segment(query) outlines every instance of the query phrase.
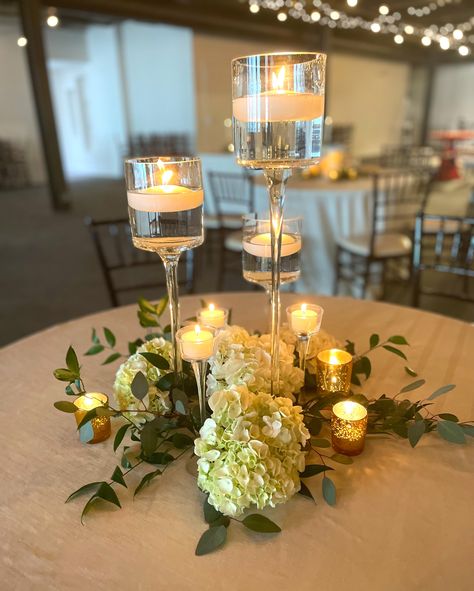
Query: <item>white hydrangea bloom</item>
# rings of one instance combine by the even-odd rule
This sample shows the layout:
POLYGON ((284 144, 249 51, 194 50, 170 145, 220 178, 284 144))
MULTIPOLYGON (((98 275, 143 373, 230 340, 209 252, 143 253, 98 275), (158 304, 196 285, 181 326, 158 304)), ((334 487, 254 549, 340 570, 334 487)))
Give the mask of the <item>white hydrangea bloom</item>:
POLYGON ((305 465, 305 454, 303 448, 310 435, 304 424, 300 406, 294 406, 290 399, 282 397, 274 398, 266 392, 252 393, 245 384, 215 391, 208 401, 213 415, 206 420, 195 443, 195 452, 198 457, 198 486, 209 495, 209 503, 224 514, 235 517, 253 504, 259 509, 285 502, 300 490, 299 472, 303 472, 305 465))
MULTIPOLYGON (((207 383, 208 395, 223 388, 231 386, 246 385, 251 392, 271 392, 271 336, 267 334, 263 335, 251 335, 244 329, 238 326, 231 326, 225 330, 219 333, 215 355, 210 361, 210 372, 207 383)), ((294 366, 294 344, 280 341, 280 378, 279 391, 281 396, 291 397, 302 388, 304 380, 303 372, 299 368, 294 366)))
MULTIPOLYGON (((154 385, 166 371, 161 371, 146 360, 140 353, 145 352, 155 353, 164 357, 172 366, 172 344, 162 338, 154 338, 137 348, 137 352, 129 357, 119 368, 116 374, 114 385, 115 398, 121 410, 130 409, 138 409, 138 401, 131 392, 131 384, 136 374, 140 371, 146 376, 149 386, 148 394, 143 400, 148 409, 158 412, 168 412, 171 407, 168 392, 162 392, 154 385)), ((155 417, 151 414, 139 411, 127 414, 129 418, 138 424, 155 417)))

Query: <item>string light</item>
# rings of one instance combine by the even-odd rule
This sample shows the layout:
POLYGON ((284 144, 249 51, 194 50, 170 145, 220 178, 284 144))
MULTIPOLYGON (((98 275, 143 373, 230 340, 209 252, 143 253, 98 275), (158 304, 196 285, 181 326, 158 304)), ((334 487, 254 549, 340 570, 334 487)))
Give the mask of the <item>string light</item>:
POLYGON ((52 28, 56 27, 59 23, 59 19, 55 14, 48 16, 46 21, 48 26, 52 28))
POLYGON ((17 45, 20 47, 24 47, 26 46, 28 41, 27 40, 24 36, 20 36, 17 40, 17 45))
MULTIPOLYGON (((474 29, 474 16, 462 23, 448 23, 438 26, 433 24, 421 26, 405 23, 400 11, 391 12, 388 5, 384 3, 378 7, 380 16, 374 19, 368 20, 362 16, 356 16, 350 12, 346 13, 342 10, 335 10, 331 5, 331 0, 248 0, 250 11, 255 14, 262 9, 272 10, 276 12, 277 19, 281 22, 285 22, 290 17, 308 23, 315 23, 333 29, 361 29, 372 32, 391 35, 397 45, 403 44, 406 40, 405 35, 419 39, 424 47, 428 47, 435 42, 443 50, 455 50, 461 55, 467 55, 471 53, 471 45, 474 46, 474 35, 468 33, 474 29)), ((464 0, 431 0, 424 6, 409 6, 400 10, 411 16, 424 17, 441 7, 451 4, 456 4, 464 0)), ((353 8, 358 5, 358 0, 346 0, 347 7, 353 8)))

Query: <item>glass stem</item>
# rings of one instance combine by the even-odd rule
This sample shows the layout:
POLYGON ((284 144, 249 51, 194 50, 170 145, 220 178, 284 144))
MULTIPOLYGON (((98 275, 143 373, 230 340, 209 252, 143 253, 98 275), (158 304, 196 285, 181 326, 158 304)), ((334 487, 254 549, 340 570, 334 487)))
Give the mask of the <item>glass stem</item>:
POLYGON ((271 393, 275 396, 279 394, 279 335, 280 313, 280 274, 281 240, 284 200, 286 183, 292 172, 292 169, 266 169, 264 172, 266 177, 268 189, 270 205, 270 217, 271 247, 272 263, 271 268, 272 274, 271 295, 271 319, 272 323, 271 340, 271 393))
POLYGON ((170 316, 171 336, 173 348, 174 368, 176 380, 179 373, 181 373, 182 364, 176 340, 176 333, 180 326, 180 308, 179 303, 178 280, 177 270, 181 252, 174 253, 160 253, 165 269, 166 275, 166 283, 168 292, 170 316))
POLYGON ((202 426, 206 419, 206 386, 207 360, 201 360, 199 361, 191 361, 191 365, 194 372, 195 377, 197 386, 199 402, 200 418, 200 426, 202 426))
POLYGON ((310 338, 307 336, 299 336, 298 339, 299 366, 302 371, 305 372, 306 366, 306 360, 309 346, 310 338))

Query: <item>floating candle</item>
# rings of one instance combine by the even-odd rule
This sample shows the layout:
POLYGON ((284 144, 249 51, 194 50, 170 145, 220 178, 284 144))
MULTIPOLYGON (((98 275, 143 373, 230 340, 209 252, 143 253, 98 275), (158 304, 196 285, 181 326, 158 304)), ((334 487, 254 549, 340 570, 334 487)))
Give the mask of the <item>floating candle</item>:
MULTIPOLYGON (((271 258, 271 233, 261 233, 244 240, 242 244, 245 251, 254 256, 267 258, 271 258)), ((295 254, 301 250, 301 237, 288 234, 282 234, 281 258, 295 254)))
POLYGON ((365 438, 367 427, 367 409, 360 404, 349 400, 344 400, 334 405, 332 410, 333 414, 331 420, 331 424, 332 444, 335 451, 347 455, 351 456, 360 454, 363 450, 365 443, 365 438))
POLYGON ((211 327, 202 327, 198 324, 193 326, 184 328, 179 331, 179 337, 178 341, 180 346, 181 354, 182 358, 189 361, 196 361, 205 360, 212 356, 214 347, 214 335, 210 328, 211 327))
POLYGON ((217 328, 222 328, 227 324, 228 310, 223 308, 216 308, 214 304, 210 303, 208 308, 198 310, 197 315, 198 321, 203 324, 217 328))

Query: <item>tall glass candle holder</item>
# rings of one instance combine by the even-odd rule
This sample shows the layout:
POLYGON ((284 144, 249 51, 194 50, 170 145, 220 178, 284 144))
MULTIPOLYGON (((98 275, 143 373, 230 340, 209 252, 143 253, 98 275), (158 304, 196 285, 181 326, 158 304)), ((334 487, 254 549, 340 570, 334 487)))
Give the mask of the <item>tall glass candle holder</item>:
POLYGON ((201 162, 199 158, 181 157, 148 157, 125 160, 125 170, 129 215, 133 244, 139 249, 155 252, 159 255, 164 263, 169 300, 171 333, 174 350, 174 369, 177 374, 181 369, 176 340, 176 332, 180 324, 179 315, 179 300, 177 274, 177 269, 180 256, 183 251, 197 247, 203 243, 203 197, 201 162))
POLYGON ((331 394, 340 392, 348 394, 350 390, 353 361, 351 354, 344 350, 333 348, 320 351, 317 356, 317 383, 320 390, 325 394, 331 394))
MULTIPOLYGON (((94 444, 105 440, 111 435, 111 422, 109 416, 98 416, 79 428, 79 437, 82 442, 94 444)), ((78 410, 74 413, 77 425, 78 427, 84 418, 87 412, 95 408, 106 407, 108 404, 108 398, 106 394, 95 392, 89 392, 80 396, 73 402, 78 410)))
POLYGON ((299 360, 300 369, 305 371, 308 348, 311 336, 319 332, 321 326, 324 309, 317 305, 304 303, 290 306, 286 309, 289 328, 296 334, 298 340, 299 360))
POLYGON ((233 122, 235 151, 238 163, 242 166, 264 170, 267 181, 270 202, 271 268, 272 283, 271 288, 272 335, 271 349, 272 367, 272 393, 277 394, 279 379, 280 266, 282 235, 283 208, 286 183, 294 168, 302 168, 317 163, 320 157, 324 111, 325 55, 316 53, 276 53, 248 56, 234 59, 232 63, 233 93, 233 122))
POLYGON ((195 375, 198 392, 201 426, 206 418, 206 375, 208 359, 214 354, 214 350, 216 331, 214 327, 206 325, 192 324, 183 327, 176 333, 176 338, 180 353, 182 359, 191 363, 195 375))

